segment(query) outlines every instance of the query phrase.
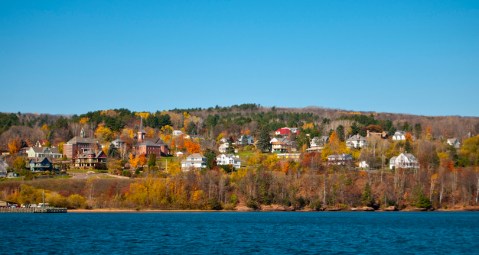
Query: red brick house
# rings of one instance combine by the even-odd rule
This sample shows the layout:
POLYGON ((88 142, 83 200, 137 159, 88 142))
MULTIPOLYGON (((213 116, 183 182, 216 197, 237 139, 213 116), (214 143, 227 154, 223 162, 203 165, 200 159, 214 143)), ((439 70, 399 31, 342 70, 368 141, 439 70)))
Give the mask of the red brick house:
POLYGON ((94 151, 92 152, 97 152, 101 150, 101 146, 97 140, 93 138, 87 138, 86 139, 84 130, 82 129, 80 133, 80 136, 76 136, 63 145, 63 155, 65 156, 69 159, 76 159, 79 155, 84 153, 94 151))

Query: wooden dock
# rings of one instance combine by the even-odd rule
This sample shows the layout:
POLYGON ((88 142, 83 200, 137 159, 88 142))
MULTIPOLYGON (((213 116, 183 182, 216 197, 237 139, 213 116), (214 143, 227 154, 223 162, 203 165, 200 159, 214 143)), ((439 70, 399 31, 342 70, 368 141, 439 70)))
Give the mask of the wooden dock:
POLYGON ((67 213, 67 208, 44 207, 28 208, 14 208, 2 207, 4 208, 0 208, 0 213, 67 213))

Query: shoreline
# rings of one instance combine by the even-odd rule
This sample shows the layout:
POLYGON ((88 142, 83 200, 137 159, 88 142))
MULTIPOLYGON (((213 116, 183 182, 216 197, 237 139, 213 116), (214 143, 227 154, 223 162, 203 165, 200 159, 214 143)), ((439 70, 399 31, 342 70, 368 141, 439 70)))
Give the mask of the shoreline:
POLYGON ((385 210, 375 210, 371 211, 367 210, 354 210, 350 209, 340 210, 325 210, 321 211, 305 210, 243 210, 211 210, 185 209, 187 210, 177 209, 168 210, 166 209, 143 209, 139 210, 133 209, 109 208, 91 209, 69 209, 67 213, 151 213, 184 212, 315 212, 319 213, 324 212, 384 212, 448 212, 475 212, 479 211, 479 206, 474 206, 476 207, 472 207, 449 209, 442 209, 426 210, 415 208, 407 208, 403 210, 397 210, 393 211, 385 210))

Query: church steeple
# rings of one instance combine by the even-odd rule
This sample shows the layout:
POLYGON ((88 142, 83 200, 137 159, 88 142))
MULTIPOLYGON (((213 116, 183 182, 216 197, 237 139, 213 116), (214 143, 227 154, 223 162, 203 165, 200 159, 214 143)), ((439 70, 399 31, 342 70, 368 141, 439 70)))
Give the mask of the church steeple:
POLYGON ((146 134, 144 130, 143 129, 142 120, 142 116, 140 120, 140 125, 139 130, 137 134, 137 139, 139 143, 143 142, 145 135, 146 134))
POLYGON ((80 136, 81 138, 85 138, 86 134, 85 136, 85 132, 83 128, 82 128, 80 132, 80 136))

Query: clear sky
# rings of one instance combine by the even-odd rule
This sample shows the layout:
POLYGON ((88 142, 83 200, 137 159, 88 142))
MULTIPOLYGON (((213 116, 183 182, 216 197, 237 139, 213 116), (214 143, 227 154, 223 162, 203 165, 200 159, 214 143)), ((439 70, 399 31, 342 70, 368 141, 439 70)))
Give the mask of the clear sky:
POLYGON ((26 112, 71 114, 103 109, 122 108, 138 111, 152 111, 179 108, 221 106, 245 103, 256 103, 266 106, 300 107, 315 106, 356 110, 433 115, 452 115, 479 116, 479 1, 388 1, 384 0, 372 1, 267 1, 226 0, 222 1, 72 1, 28 1, 0 0, 0 112, 26 112))

